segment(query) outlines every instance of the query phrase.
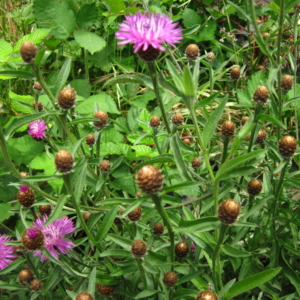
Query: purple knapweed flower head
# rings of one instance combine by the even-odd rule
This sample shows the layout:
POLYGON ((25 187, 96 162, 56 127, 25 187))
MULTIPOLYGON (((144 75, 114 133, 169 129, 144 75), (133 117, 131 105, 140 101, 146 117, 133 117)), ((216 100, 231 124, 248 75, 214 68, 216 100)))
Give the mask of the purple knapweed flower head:
POLYGON ((39 235, 39 231, 35 228, 29 228, 27 232, 28 237, 32 240, 33 240, 39 235))
POLYGON ((42 120, 37 120, 32 122, 28 124, 29 129, 29 133, 35 140, 40 141, 44 139, 46 135, 46 132, 44 132, 48 127, 44 121, 42 120))
POLYGON ((124 45, 130 43, 134 44, 134 53, 138 52, 139 50, 146 51, 149 46, 162 51, 166 49, 162 46, 163 43, 167 43, 175 47, 174 44, 179 42, 183 38, 181 28, 175 28, 179 23, 172 23, 172 19, 165 15, 151 13, 147 13, 143 14, 141 12, 137 12, 135 15, 125 16, 125 20, 120 24, 119 32, 116 32, 116 38, 119 40, 118 45, 124 45))
POLYGON ((11 263, 13 262, 11 261, 17 257, 11 254, 14 252, 13 246, 3 244, 6 242, 10 241, 11 239, 12 238, 5 236, 7 235, 1 235, 0 238, 0 270, 4 269, 5 268, 11 263))
POLYGON ((20 186, 19 192, 20 191, 22 193, 24 193, 28 191, 29 187, 27 186, 20 186))
MULTIPOLYGON (((43 219, 39 218, 33 223, 32 227, 38 228, 43 232, 45 240, 44 242, 44 246, 51 254, 51 255, 57 259, 61 251, 61 253, 65 254, 71 251, 73 246, 77 246, 72 242, 64 237, 65 235, 74 232, 76 228, 74 226, 73 222, 69 218, 65 216, 52 222, 51 224, 44 226, 44 223, 48 220, 48 216, 44 214, 43 219)), ((40 250, 35 252, 34 256, 37 256, 41 254, 40 250)), ((43 254, 40 261, 48 260, 43 254)))

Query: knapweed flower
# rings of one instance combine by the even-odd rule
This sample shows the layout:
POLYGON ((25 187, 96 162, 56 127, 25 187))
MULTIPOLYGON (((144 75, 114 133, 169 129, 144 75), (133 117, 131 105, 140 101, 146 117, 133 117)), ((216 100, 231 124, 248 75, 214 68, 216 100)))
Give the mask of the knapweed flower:
POLYGON ((37 120, 32 122, 28 124, 29 129, 29 133, 32 137, 34 139, 37 141, 40 141, 44 139, 46 135, 46 132, 44 132, 48 127, 44 121, 43 120, 41 121, 37 120))
MULTIPOLYGON (((73 246, 75 246, 75 244, 69 240, 65 238, 65 235, 74 232, 76 228, 74 226, 73 222, 69 218, 65 216, 52 222, 51 224, 44 226, 45 222, 48 220, 48 216, 44 214, 43 218, 39 218, 33 223, 32 227, 40 229, 43 233, 45 238, 44 246, 51 254, 51 255, 57 259, 60 254, 65 254, 71 251, 73 246)), ((35 252, 34 256, 37 256, 41 254, 40 250, 35 252)), ((43 254, 40 261, 48 260, 43 254)))
POLYGON ((0 270, 2 270, 8 266, 12 261, 12 259, 16 258, 16 256, 12 255, 14 251, 13 246, 3 244, 6 242, 10 241, 11 239, 12 238, 5 236, 7 235, 0 235, 0 270))
POLYGON ((164 51, 165 49, 162 45, 163 43, 167 43, 175 47, 174 44, 179 42, 183 38, 181 28, 175 28, 179 23, 172 23, 172 19, 165 15, 151 13, 147 13, 143 14, 139 12, 134 15, 125 16, 125 20, 120 24, 119 32, 116 32, 116 38, 119 40, 118 45, 124 45, 130 43, 134 44, 134 54, 140 50, 144 52, 150 48, 150 50, 154 48, 155 49, 164 51))

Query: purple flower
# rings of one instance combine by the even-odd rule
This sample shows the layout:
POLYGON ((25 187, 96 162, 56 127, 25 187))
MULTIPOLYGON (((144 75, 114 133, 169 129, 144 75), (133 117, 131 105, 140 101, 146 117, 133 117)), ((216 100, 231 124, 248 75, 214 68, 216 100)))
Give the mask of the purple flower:
POLYGON ((143 15, 140 11, 134 15, 125 16, 125 20, 120 24, 119 32, 116 32, 116 38, 120 40, 117 45, 124 45, 130 43, 134 44, 134 51, 136 54, 139 50, 146 51, 150 45, 155 49, 164 50, 166 49, 160 44, 168 43, 174 47, 176 46, 174 44, 179 42, 182 38, 181 28, 175 28, 179 23, 172 23, 172 20, 168 16, 164 15, 157 14, 151 13, 147 13, 143 15))
POLYGON ((45 138, 46 134, 46 132, 44 132, 48 127, 44 121, 42 119, 41 121, 37 120, 32 122, 28 124, 29 130, 29 134, 34 138, 32 139, 38 140, 42 140, 45 138))
POLYGON ((22 193, 24 193, 28 191, 29 187, 27 186, 20 186, 19 192, 20 191, 22 193))
MULTIPOLYGON (((44 247, 57 259, 60 254, 59 252, 65 254, 71 251, 73 246, 77 246, 72 242, 64 237, 65 235, 71 233, 76 229, 73 223, 69 218, 65 216, 59 219, 57 219, 50 224, 44 227, 44 223, 48 220, 48 216, 44 214, 43 219, 39 218, 33 223, 32 227, 35 227, 39 229, 43 232, 45 239, 44 243, 44 247), (58 253, 57 248, 59 251, 58 253)), ((37 256, 41 254, 41 252, 39 249, 33 256, 37 256)), ((43 254, 41 257, 41 261, 48 260, 43 254)))
POLYGON ((1 270, 7 267, 12 261, 12 259, 16 258, 17 257, 11 254, 14 252, 13 246, 3 244, 6 242, 10 241, 11 239, 12 238, 5 236, 7 235, 1 235, 0 238, 0 270, 1 270))

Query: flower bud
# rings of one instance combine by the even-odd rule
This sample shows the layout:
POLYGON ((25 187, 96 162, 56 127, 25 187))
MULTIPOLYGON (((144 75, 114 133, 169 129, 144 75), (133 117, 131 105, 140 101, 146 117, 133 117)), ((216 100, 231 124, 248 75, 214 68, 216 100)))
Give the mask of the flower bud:
POLYGON ((210 52, 208 56, 205 58, 209 61, 213 61, 215 58, 215 54, 212 52, 210 52))
POLYGON ((266 40, 270 37, 270 33, 266 32, 263 34, 263 39, 266 40))
POLYGON ((143 257, 146 253, 147 249, 146 244, 144 241, 140 240, 135 240, 132 245, 131 251, 134 256, 137 257, 143 257))
POLYGON ((199 58, 200 52, 199 47, 195 44, 190 44, 186 49, 185 54, 186 52, 186 56, 188 60, 196 60, 198 56, 199 58))
POLYGON ((249 117, 248 116, 244 116, 243 118, 242 116, 242 125, 243 125, 248 121, 249 117))
POLYGON ((192 167, 195 168, 195 169, 200 167, 201 166, 201 162, 199 158, 197 157, 195 157, 192 161, 192 167))
POLYGON ((233 136, 234 135, 236 126, 235 125, 232 121, 226 121, 222 124, 222 128, 221 131, 224 136, 229 137, 233 136))
POLYGON ((65 150, 59 150, 55 157, 55 161, 56 169, 61 173, 66 174, 71 172, 74 164, 74 160, 72 155, 69 151, 65 150))
POLYGON ((183 138, 183 142, 187 145, 190 146, 191 144, 191 140, 189 138, 185 138, 184 140, 183 138))
POLYGON ((95 138, 93 134, 88 134, 86 138, 86 144, 91 147, 95 144, 95 138))
POLYGON ((160 118, 156 116, 153 116, 150 120, 150 126, 153 128, 158 128, 161 123, 160 118))
POLYGON ((156 223, 153 228, 153 233, 154 235, 159 236, 163 234, 164 230, 164 226, 160 223, 156 223))
POLYGON ((232 80, 238 80, 240 77, 240 72, 241 74, 239 66, 235 66, 231 69, 230 74, 230 76, 232 80))
POLYGON ((128 219, 133 222, 136 222, 141 218, 142 214, 142 210, 140 206, 131 211, 128 215, 128 219))
POLYGON ((196 300, 218 300, 218 298, 216 294, 214 292, 210 291, 204 291, 200 293, 197 296, 196 300))
POLYGON ((256 143, 263 143, 266 138, 267 137, 266 132, 264 129, 260 129, 257 136, 256 143))
POLYGON ((240 211, 240 207, 238 203, 235 200, 231 199, 227 199, 220 204, 218 211, 218 217, 220 221, 228 225, 230 225, 234 223, 237 219, 239 215, 240 211))
POLYGON ((83 218, 85 222, 86 223, 87 223, 89 218, 91 214, 89 213, 83 213, 83 218))
POLYGON ((161 189, 163 182, 163 175, 161 174, 161 170, 152 165, 148 165, 144 166, 137 172, 136 177, 136 182, 138 186, 144 193, 148 194, 152 194, 156 193, 161 189))
POLYGON ((30 188, 26 186, 21 186, 19 192, 18 190, 17 198, 20 204, 25 207, 31 207, 35 200, 35 196, 34 193, 31 188, 30 188))
POLYGON ((172 117, 172 123, 177 126, 181 126, 183 124, 184 118, 182 114, 180 113, 175 113, 172 117))
POLYGON ((42 285, 42 284, 39 280, 35 279, 31 281, 30 289, 34 291, 37 291, 41 289, 42 285))
POLYGON ((72 88, 70 88, 64 87, 59 94, 58 99, 58 105, 63 109, 69 109, 73 107, 75 103, 76 99, 76 91, 72 88))
POLYGON ((37 53, 37 48, 32 42, 26 41, 24 42, 23 42, 20 49, 20 53, 22 58, 24 62, 29 63, 33 63, 36 55, 37 53))
POLYGON ((32 281, 34 277, 32 272, 30 270, 26 269, 21 271, 20 271, 18 276, 20 284, 26 286, 25 282, 30 282, 32 281))
POLYGON ((253 100, 254 101, 260 104, 265 104, 267 101, 269 96, 269 92, 267 88, 264 86, 259 86, 255 91, 254 93, 253 100))
POLYGON ((96 118, 100 120, 98 121, 93 122, 94 126, 100 129, 101 128, 105 127, 108 121, 108 116, 106 112, 100 110, 98 111, 94 114, 94 118, 96 118))
POLYGON ((165 285, 165 286, 170 287, 174 286, 175 285, 177 281, 177 277, 175 273, 171 271, 169 272, 167 272, 164 276, 163 281, 165 285))
POLYGON ((82 292, 80 293, 76 296, 75 300, 94 300, 94 299, 91 294, 90 294, 87 292, 82 292))
POLYGON ((158 49, 157 49, 150 45, 148 45, 148 47, 146 51, 143 51, 143 47, 140 48, 137 52, 140 58, 147 62, 150 62, 156 60, 160 55, 161 51, 158 49))
POLYGON ((110 171, 111 166, 109 161, 107 160, 102 160, 100 164, 99 163, 99 168, 101 172, 105 173, 110 171))
POLYGON ((287 90, 291 90, 292 88, 293 83, 293 79, 292 76, 288 75, 284 75, 281 80, 281 85, 282 89, 287 90))
POLYGON ((43 89, 40 83, 39 82, 35 82, 33 86, 33 89, 40 92, 40 91, 44 90, 43 89))
POLYGON ((44 214, 48 216, 50 215, 52 210, 51 205, 43 205, 39 206, 39 211, 43 216, 44 214))
MULTIPOLYGON (((41 101, 38 101, 38 106, 37 104, 38 112, 39 112, 43 111, 44 107, 41 101)), ((36 107, 36 102, 34 102, 36 101, 32 102, 32 106, 35 111, 36 107)))
POLYGON ((41 230, 36 228, 28 228, 23 232, 21 240, 22 240, 22 243, 25 248, 32 251, 37 250, 38 250, 43 246, 44 242, 44 236, 41 230))
POLYGON ((182 258, 187 256, 189 252, 189 248, 188 244, 184 241, 180 242, 175 245, 175 252, 176 256, 180 257, 181 258, 182 258))
POLYGON ((260 193, 262 189, 262 185, 261 181, 257 179, 252 179, 254 180, 249 181, 247 188, 249 194, 253 196, 255 196, 259 194, 260 194, 260 193))
POLYGON ((297 147, 297 143, 296 139, 292 136, 283 136, 279 141, 279 151, 281 155, 285 157, 289 157, 293 156, 296 151, 297 147))
POLYGON ((96 286, 98 292, 101 296, 106 297, 110 297, 114 294, 115 290, 115 286, 111 285, 105 285, 97 283, 96 286))

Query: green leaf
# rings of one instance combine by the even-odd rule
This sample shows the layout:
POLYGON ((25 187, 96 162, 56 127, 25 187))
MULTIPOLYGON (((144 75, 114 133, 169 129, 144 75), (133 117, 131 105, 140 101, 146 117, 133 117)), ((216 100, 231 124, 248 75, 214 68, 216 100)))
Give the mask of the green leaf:
POLYGON ((172 155, 168 154, 163 154, 156 157, 142 162, 136 166, 135 166, 133 170, 135 171, 140 169, 142 167, 146 165, 162 164, 165 163, 174 163, 174 160, 172 155))
POLYGON ((136 296, 135 297, 134 299, 139 299, 146 298, 158 293, 160 291, 147 289, 145 290, 144 290, 141 292, 136 296))
POLYGON ((120 14, 124 11, 125 7, 123 0, 105 0, 103 1, 109 8, 110 13, 115 14, 120 14))
POLYGON ((247 82, 249 94, 250 94, 251 98, 253 97, 254 93, 258 86, 261 86, 262 84, 266 79, 266 75, 263 71, 259 71, 255 73, 254 73, 247 82))
POLYGON ((98 15, 98 11, 95 3, 91 3, 93 4, 89 4, 85 5, 79 9, 76 17, 76 21, 80 29, 84 29, 91 26, 97 21, 98 15))
POLYGON ((222 251, 227 255, 233 257, 248 257, 252 254, 245 251, 238 249, 237 248, 230 245, 230 244, 226 244, 222 246, 221 247, 222 251))
POLYGON ((228 99, 228 95, 222 99, 220 104, 216 109, 211 115, 208 120, 204 128, 202 136, 203 136, 203 139, 204 147, 207 147, 209 144, 213 134, 214 134, 215 131, 219 120, 223 112, 228 99))
POLYGON ((132 245, 132 240, 127 239, 123 237, 113 234, 108 234, 107 237, 113 242, 119 245, 125 249, 130 250, 132 245))
POLYGON ((94 33, 85 31, 75 31, 74 34, 75 39, 78 44, 82 47, 87 50, 92 54, 103 49, 106 45, 106 41, 101 37, 94 33))
POLYGON ((106 112, 111 113, 120 114, 115 103, 115 102, 112 97, 102 92, 102 93, 95 95, 92 96, 87 99, 74 108, 76 109, 75 110, 83 114, 94 114, 95 110, 95 104, 97 103, 100 109, 106 112))
POLYGON ((184 183, 180 183, 175 185, 169 186, 163 190, 164 193, 168 193, 173 191, 185 189, 191 188, 197 186, 198 186, 202 183, 200 182, 182 182, 184 183))
POLYGON ((200 24, 202 21, 200 15, 194 10, 189 8, 185 8, 183 13, 182 14, 183 23, 186 28, 187 28, 200 24))
POLYGON ((116 258, 122 258, 131 256, 131 252, 127 250, 119 249, 115 250, 108 250, 104 252, 103 251, 100 255, 100 257, 108 257, 112 256, 116 258))
POLYGON ((284 129, 286 129, 286 125, 281 122, 277 119, 269 115, 265 114, 261 114, 258 116, 258 120, 270 121, 271 122, 275 124, 284 129))
POLYGON ((148 156, 152 153, 152 149, 148 146, 142 145, 134 145, 136 146, 132 146, 131 148, 136 151, 136 157, 143 156, 148 156))
POLYGON ((72 57, 69 57, 64 63, 60 70, 55 82, 53 90, 53 94, 55 99, 57 99, 60 92, 65 85, 70 73, 71 67, 72 57))
POLYGON ((35 0, 33 6, 33 11, 36 21, 37 25, 41 28, 45 28, 52 29, 50 33, 54 38, 59 39, 67 39, 74 30, 76 25, 74 13, 68 6, 67 2, 60 2, 53 0, 46 0, 48 1, 40 0, 35 0), (47 12, 47 18, 45 21, 45 12, 47 12))
POLYGON ((56 266, 53 271, 52 269, 50 275, 47 280, 43 285, 41 292, 41 293, 45 295, 49 290, 51 290, 54 283, 57 283, 57 279, 61 280, 64 278, 61 276, 59 276, 60 270, 61 268, 58 266, 56 266))
POLYGON ((124 141, 124 136, 118 132, 115 128, 111 128, 107 130, 104 130, 101 136, 101 143, 106 143, 110 142, 117 143, 123 143, 124 141))
POLYGON ((215 33, 217 26, 217 24, 215 20, 210 20, 203 26, 202 26, 198 34, 196 41, 198 43, 202 41, 211 41, 215 39, 215 33))
POLYGON ((11 44, 7 42, 3 39, 0 39, 0 62, 6 62, 10 56, 11 56, 13 52, 13 48, 11 44))
POLYGON ((218 222, 218 218, 214 217, 204 217, 204 218, 193 220, 188 221, 181 219, 178 225, 178 228, 175 228, 175 232, 189 233, 198 232, 207 232, 211 230, 213 230, 219 227, 220 227, 220 222, 218 222))
POLYGON ((177 282, 177 283, 175 284, 180 285, 186 282, 189 282, 196 277, 200 276, 198 275, 202 273, 202 270, 199 271, 197 271, 189 273, 186 275, 182 277, 180 277, 180 278, 177 282))
POLYGON ((31 79, 33 79, 35 76, 31 73, 22 71, 14 70, 0 70, 0 79, 20 78, 31 79))
POLYGON ((123 74, 110 79, 104 83, 103 88, 107 88, 109 86, 116 84, 139 83, 138 84, 146 86, 152 89, 153 89, 153 86, 152 81, 150 77, 142 74, 123 74))
POLYGON ((281 268, 277 268, 275 269, 270 269, 246 278, 236 283, 229 289, 228 293, 226 293, 226 299, 230 299, 245 292, 249 291, 259 286, 275 277, 281 270, 281 268))
POLYGON ((73 188, 75 188, 75 190, 73 194, 76 202, 79 203, 80 203, 80 199, 82 195, 84 188, 86 184, 87 166, 87 161, 85 160, 83 164, 83 165, 80 166, 79 173, 73 188))
POLYGON ((0 223, 7 219, 11 216, 11 213, 8 211, 13 208, 9 205, 4 203, 0 203, 0 223))
POLYGON ((96 282, 97 267, 94 267, 90 274, 89 273, 88 288, 88 294, 89 292, 92 296, 93 295, 95 294, 96 282))
POLYGON ((193 78, 190 70, 187 65, 186 67, 185 65, 183 72, 183 81, 185 89, 185 95, 194 99, 195 95, 196 95, 196 91, 193 78))
POLYGON ((13 270, 17 269, 22 263, 23 265, 26 260, 22 258, 19 258, 15 260, 5 268, 4 269, 0 271, 0 275, 11 274, 13 270))
POLYGON ((244 176, 248 176, 246 175, 252 174, 256 172, 258 172, 263 169, 261 168, 257 168, 250 166, 244 166, 246 167, 241 167, 234 169, 226 174, 226 179, 233 178, 238 178, 244 176))

